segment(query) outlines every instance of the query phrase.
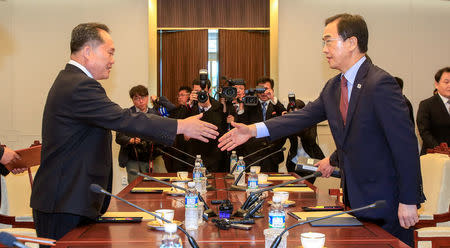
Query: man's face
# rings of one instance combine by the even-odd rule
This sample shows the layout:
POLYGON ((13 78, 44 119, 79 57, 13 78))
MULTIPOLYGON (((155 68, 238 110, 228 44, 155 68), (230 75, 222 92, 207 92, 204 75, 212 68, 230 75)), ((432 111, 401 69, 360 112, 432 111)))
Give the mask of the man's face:
POLYGON ((265 88, 267 90, 263 93, 257 93, 258 97, 261 101, 266 101, 270 99, 271 94, 273 94, 273 90, 271 86, 270 82, 266 82, 264 83, 259 83, 258 86, 261 86, 265 88))
POLYGON ((114 54, 115 50, 113 41, 110 35, 104 30, 100 30, 99 33, 102 38, 104 42, 102 43, 93 42, 89 45, 91 49, 87 55, 88 60, 86 66, 88 70, 93 76, 93 78, 97 80, 108 79, 112 66, 114 63, 114 54))
POLYGON ((186 105, 188 100, 189 100, 189 97, 190 93, 185 90, 180 90, 182 91, 179 91, 177 99, 179 105, 186 105))
POLYGON ((435 82, 435 87, 440 95, 441 95, 447 98, 450 98, 450 72, 444 72, 441 77, 440 81, 439 82, 435 82))
POLYGON ((134 106, 140 110, 140 111, 145 112, 146 112, 148 108, 148 103, 149 97, 147 94, 146 96, 134 95, 132 99, 134 106))
POLYGON ((339 35, 337 29, 338 19, 330 23, 325 27, 322 39, 324 44, 323 47, 323 51, 329 64, 330 68, 340 70, 338 71, 344 72, 350 68, 348 63, 351 63, 351 52, 347 43, 348 39, 344 42, 339 35))
POLYGON ((245 86, 243 85, 234 85, 233 88, 234 86, 237 90, 237 98, 242 99, 245 95, 245 86))

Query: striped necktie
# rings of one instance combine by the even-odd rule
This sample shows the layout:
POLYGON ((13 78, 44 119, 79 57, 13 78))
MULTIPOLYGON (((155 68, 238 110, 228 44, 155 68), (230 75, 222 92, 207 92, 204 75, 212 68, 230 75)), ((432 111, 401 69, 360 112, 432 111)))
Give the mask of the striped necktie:
POLYGON ((346 80, 345 76, 342 76, 341 81, 341 90, 340 105, 339 107, 344 124, 344 125, 346 124, 346 120, 348 107, 348 95, 347 78, 346 80))
POLYGON ((262 102, 261 105, 262 103, 262 108, 263 118, 264 122, 266 119, 266 114, 267 110, 266 105, 267 107, 267 102, 262 102))

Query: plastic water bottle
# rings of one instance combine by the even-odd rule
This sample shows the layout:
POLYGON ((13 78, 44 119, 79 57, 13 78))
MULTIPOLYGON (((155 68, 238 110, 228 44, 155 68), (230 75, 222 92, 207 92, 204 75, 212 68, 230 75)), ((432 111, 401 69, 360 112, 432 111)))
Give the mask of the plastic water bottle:
POLYGON ((163 237, 162 243, 160 246, 160 248, 182 248, 183 246, 180 238, 176 233, 177 229, 177 225, 173 223, 166 223, 164 226, 165 233, 163 237))
POLYGON ((285 227, 285 212, 284 208, 281 203, 281 198, 278 196, 274 196, 272 200, 273 203, 270 208, 269 213, 269 228, 279 228, 284 229, 285 227))
POLYGON ((201 165, 200 162, 196 161, 195 164, 195 166, 193 170, 193 182, 195 183, 195 187, 198 192, 202 192, 202 180, 203 174, 201 169, 201 165))
POLYGON ((198 194, 194 182, 189 182, 188 184, 188 188, 185 195, 185 222, 184 224, 187 230, 194 230, 198 229, 198 213, 197 209, 198 205, 198 194))
POLYGON ((245 163, 243 159, 243 156, 239 156, 239 159, 237 163, 235 171, 234 170, 233 175, 235 175, 235 180, 236 178, 236 176, 240 174, 243 170, 244 171, 242 176, 238 182, 237 185, 242 186, 246 186, 245 181, 245 170, 244 172, 245 167, 245 163))
POLYGON ((232 151, 232 153, 230 157, 230 172, 231 172, 235 164, 237 163, 238 159, 236 152, 237 151, 232 151))
POLYGON ((205 166, 201 157, 201 155, 196 155, 196 157, 195 164, 196 162, 200 163, 200 166, 203 178, 204 177, 206 177, 206 166, 205 166))
POLYGON ((250 168, 250 174, 248 178, 247 188, 247 192, 250 193, 258 190, 258 177, 256 173, 256 168, 250 168))

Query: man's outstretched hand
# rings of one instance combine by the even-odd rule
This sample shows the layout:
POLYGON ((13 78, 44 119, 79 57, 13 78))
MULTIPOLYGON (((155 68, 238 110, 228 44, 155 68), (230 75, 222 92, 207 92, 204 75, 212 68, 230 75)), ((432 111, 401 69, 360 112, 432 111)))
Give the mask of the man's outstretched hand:
POLYGON ((208 138, 212 139, 216 139, 219 134, 216 130, 218 130, 216 126, 210 123, 199 120, 203 117, 203 112, 201 114, 189 117, 189 118, 178 120, 177 130, 177 134, 183 134, 188 137, 200 140, 207 143, 208 142, 208 138))
POLYGON ((236 147, 244 143, 249 139, 256 136, 257 133, 255 125, 247 125, 239 123, 231 122, 231 126, 236 127, 225 134, 220 138, 219 137, 219 142, 218 146, 222 151, 226 150, 230 151, 232 150, 236 147))

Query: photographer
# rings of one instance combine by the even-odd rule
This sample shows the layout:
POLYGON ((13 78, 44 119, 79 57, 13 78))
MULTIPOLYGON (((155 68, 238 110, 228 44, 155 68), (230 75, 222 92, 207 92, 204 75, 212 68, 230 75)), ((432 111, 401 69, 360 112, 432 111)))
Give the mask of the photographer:
MULTIPOLYGON (((143 140, 137 137, 131 137, 121 132, 117 132, 115 142, 121 146, 119 154, 119 165, 123 168, 125 167, 127 171, 127 179, 129 184, 138 177, 129 173, 129 171, 133 169, 143 173, 148 173, 151 166, 154 167, 152 172, 165 172, 166 170, 162 160, 158 160, 158 163, 153 164, 153 162, 159 154, 156 152, 156 148, 154 142, 143 140)), ((145 86, 139 85, 130 89, 129 94, 134 104, 130 109, 132 113, 143 112, 149 114, 154 114, 159 115, 159 107, 163 107, 171 111, 175 106, 164 97, 158 98, 155 96, 151 96, 154 105, 154 109, 148 109, 149 95, 148 90, 145 86)))
MULTIPOLYGON (((286 165, 288 172, 295 172, 295 167, 297 163, 299 157, 304 157, 313 158, 321 160, 325 157, 320 147, 316 142, 317 136, 317 124, 311 127, 303 130, 297 134, 288 137, 291 145, 289 151, 286 161, 286 165)), ((296 111, 301 109, 305 106, 304 102, 294 97, 294 101, 290 101, 287 110, 289 112, 296 111)), ((296 172, 298 175, 302 177, 313 173, 296 172)), ((307 180, 313 184, 316 178, 311 178, 307 180)))
MULTIPOLYGON (((188 116, 191 116, 203 113, 201 120, 208 122, 217 126, 220 135, 226 133, 226 117, 223 111, 223 105, 209 96, 211 89, 211 83, 208 79, 203 81, 204 85, 202 90, 201 81, 197 79, 192 82, 193 89, 190 96, 190 100, 189 104, 190 108, 188 111, 188 116)), ((218 141, 210 139, 208 143, 198 142, 197 140, 187 139, 185 152, 194 155, 201 154, 204 164, 210 172, 224 172, 226 167, 224 163, 225 162, 224 158, 225 152, 223 152, 217 147, 218 141)))
MULTIPOLYGON (((256 106, 244 106, 244 111, 239 113, 237 118, 237 122, 247 124, 252 124, 270 119, 277 116, 280 116, 286 113, 285 107, 278 100, 274 95, 273 86, 274 88, 274 81, 270 78, 261 78, 257 80, 257 85, 266 89, 263 93, 257 93, 258 99, 256 106)), ((257 139, 253 138, 243 145, 240 151, 244 156, 269 145, 274 145, 271 149, 267 150, 265 154, 275 151, 283 147, 286 140, 286 137, 269 143, 266 139, 257 139)), ((261 165, 261 171, 266 172, 277 172, 279 163, 283 162, 284 156, 282 152, 280 152, 262 161, 259 165, 261 165)), ((246 163, 250 163, 259 158, 258 156, 253 156, 246 161, 246 163)))
MULTIPOLYGON (((245 81, 241 79, 234 80, 230 79, 226 80, 228 84, 228 87, 223 87, 220 96, 219 100, 223 107, 223 112, 226 113, 227 119, 227 123, 229 124, 234 121, 235 121, 238 113, 243 113, 244 109, 244 104, 242 100, 245 95, 245 81), (232 95, 230 90, 224 90, 231 87, 235 90, 232 95), (227 91, 227 93, 224 92, 227 91)), ((232 126, 228 125, 228 126, 229 129, 232 126)))

